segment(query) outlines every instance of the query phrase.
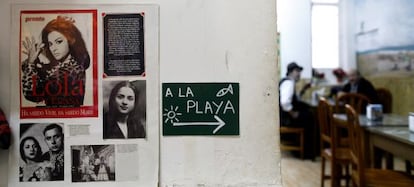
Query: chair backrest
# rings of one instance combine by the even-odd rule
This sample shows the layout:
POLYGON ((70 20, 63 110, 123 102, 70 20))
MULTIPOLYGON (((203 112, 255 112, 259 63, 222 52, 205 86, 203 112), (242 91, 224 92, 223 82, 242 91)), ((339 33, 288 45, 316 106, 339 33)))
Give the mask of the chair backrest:
POLYGON ((365 112, 366 106, 371 103, 371 100, 367 97, 361 94, 355 93, 347 93, 340 96, 336 99, 336 112, 338 112, 342 111, 341 108, 342 107, 346 104, 348 104, 352 106, 357 113, 358 114, 366 113, 365 112))
POLYGON ((356 174, 357 175, 352 175, 352 179, 357 185, 358 186, 363 186, 360 184, 364 184, 363 178, 364 168, 363 142, 364 139, 362 130, 359 123, 359 116, 356 112, 353 107, 347 104, 345 107, 346 112, 347 116, 347 122, 349 131, 350 145, 350 149, 352 166, 352 170, 351 172, 356 174))
POLYGON ((380 104, 382 104, 383 108, 383 113, 391 113, 392 111, 392 95, 390 91, 388 89, 384 88, 377 88, 376 90, 377 94, 380 104))
POLYGON ((329 146, 332 146, 332 107, 327 101, 324 97, 321 97, 319 101, 318 108, 318 120, 320 127, 320 137, 321 150, 322 152, 325 148, 326 144, 329 144, 329 146))

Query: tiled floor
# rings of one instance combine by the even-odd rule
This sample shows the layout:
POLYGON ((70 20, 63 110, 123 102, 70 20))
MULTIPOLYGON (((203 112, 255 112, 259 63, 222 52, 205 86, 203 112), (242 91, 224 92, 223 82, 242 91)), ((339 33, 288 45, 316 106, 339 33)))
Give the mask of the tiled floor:
POLYGON ((321 165, 320 157, 314 161, 310 160, 302 160, 294 157, 290 154, 286 152, 282 152, 282 161, 281 167, 283 187, 320 187, 321 165))

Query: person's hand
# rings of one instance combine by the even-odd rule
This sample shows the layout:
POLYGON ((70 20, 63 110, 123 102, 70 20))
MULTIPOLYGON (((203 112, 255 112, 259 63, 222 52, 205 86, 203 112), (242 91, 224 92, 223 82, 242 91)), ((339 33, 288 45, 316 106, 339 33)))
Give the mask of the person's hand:
POLYGON ((299 112, 297 111, 292 111, 294 110, 290 111, 289 113, 291 116, 291 117, 295 119, 298 118, 299 114, 299 112))
POLYGON ((34 37, 32 35, 31 39, 28 37, 27 36, 23 42, 23 46, 24 48, 23 53, 27 55, 28 57, 28 62, 30 63, 34 63, 34 62, 38 57, 40 53, 45 45, 42 43, 40 44, 36 43, 36 41, 34 37))
POLYGON ((311 88, 311 82, 307 83, 306 83, 302 88, 299 93, 300 96, 302 96, 306 91, 307 90, 310 88, 311 88))
POLYGON ((308 83, 307 83, 303 86, 302 90, 306 90, 310 88, 311 88, 311 82, 308 83))

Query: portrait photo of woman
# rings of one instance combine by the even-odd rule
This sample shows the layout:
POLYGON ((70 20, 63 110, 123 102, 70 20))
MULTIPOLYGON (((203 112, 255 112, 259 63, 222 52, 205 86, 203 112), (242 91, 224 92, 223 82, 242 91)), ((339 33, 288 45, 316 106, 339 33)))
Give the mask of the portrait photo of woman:
POLYGON ((22 42, 23 52, 27 57, 22 63, 22 89, 24 97, 28 100, 37 103, 44 102, 46 106, 59 107, 75 107, 83 105, 85 92, 85 84, 86 76, 85 71, 90 67, 90 57, 80 31, 75 25, 75 20, 62 16, 57 16, 56 18, 48 22, 41 32, 41 41, 37 41, 34 36, 24 38, 22 42), (40 54, 47 58, 39 58, 40 54))
POLYGON ((28 136, 21 140, 20 145, 20 154, 22 162, 20 168, 20 181, 49 181, 51 178, 51 174, 50 169, 47 169, 47 165, 42 158, 42 151, 39 143, 33 136, 28 136))
POLYGON ((145 138, 146 134, 145 127, 146 119, 145 106, 146 108, 145 89, 145 80, 141 81, 104 81, 104 98, 107 97, 107 107, 104 106, 103 135, 103 139, 115 139, 138 138, 145 138))

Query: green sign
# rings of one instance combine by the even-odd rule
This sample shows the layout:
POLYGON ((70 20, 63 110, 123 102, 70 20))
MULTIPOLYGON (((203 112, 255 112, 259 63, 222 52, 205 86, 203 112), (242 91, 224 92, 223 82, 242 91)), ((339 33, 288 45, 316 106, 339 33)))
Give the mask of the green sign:
POLYGON ((163 106, 162 110, 163 122, 163 135, 239 135, 239 83, 163 83, 162 89, 163 97, 163 106))

